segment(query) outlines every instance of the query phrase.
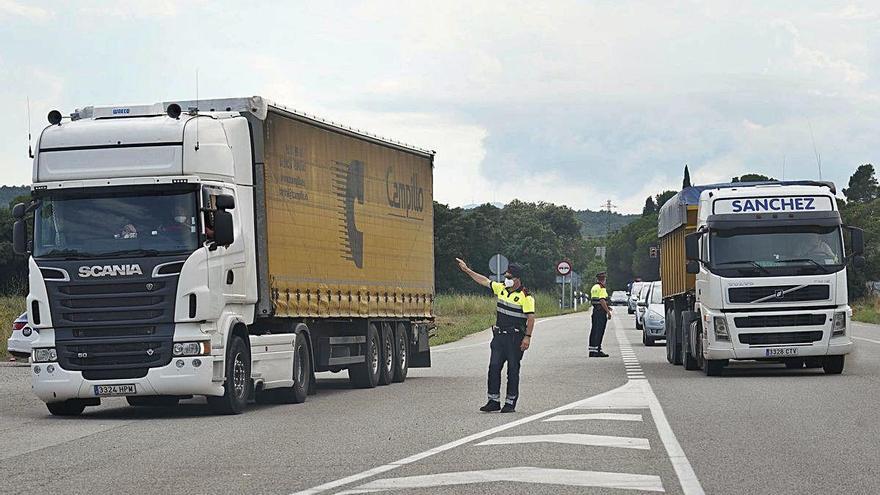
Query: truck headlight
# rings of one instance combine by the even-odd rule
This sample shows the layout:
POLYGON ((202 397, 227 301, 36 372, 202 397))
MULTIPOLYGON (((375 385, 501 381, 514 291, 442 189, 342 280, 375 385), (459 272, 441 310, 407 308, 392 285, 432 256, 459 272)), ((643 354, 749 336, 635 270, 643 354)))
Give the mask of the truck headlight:
POLYGON ((729 341, 730 339, 727 323, 725 318, 717 316, 713 318, 715 336, 717 340, 724 340, 729 341))
POLYGON ((38 348, 33 350, 32 358, 34 362, 44 362, 57 361, 57 353, 55 348, 38 348))
POLYGON ((846 312, 835 312, 833 316, 832 336, 838 336, 845 335, 846 331, 846 312))
POLYGON ((173 345, 173 356, 186 356, 207 355, 211 353, 210 341, 203 341, 201 342, 178 342, 173 345))

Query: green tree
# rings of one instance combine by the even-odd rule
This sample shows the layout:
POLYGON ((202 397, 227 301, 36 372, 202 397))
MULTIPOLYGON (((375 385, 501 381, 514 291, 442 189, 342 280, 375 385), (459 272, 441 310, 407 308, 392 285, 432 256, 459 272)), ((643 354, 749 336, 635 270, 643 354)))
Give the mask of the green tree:
POLYGON ((642 212, 642 216, 650 215, 656 213, 658 209, 654 201, 653 197, 649 196, 646 200, 642 212))
POLYGON ((685 165, 683 182, 682 186, 683 190, 685 188, 691 187, 691 180, 688 165, 685 165))
POLYGON ((730 181, 734 183, 743 182, 765 182, 776 181, 776 179, 769 177, 765 175, 753 173, 749 173, 738 177, 733 177, 730 181))
POLYGON ((678 192, 675 191, 668 190, 660 193, 656 195, 655 203, 657 206, 658 213, 661 207, 678 192))
POLYGON ((874 200, 880 197, 880 187, 876 178, 874 168, 872 164, 864 164, 859 166, 853 175, 849 178, 848 188, 843 188, 843 193, 849 202, 860 203, 866 203, 874 200))

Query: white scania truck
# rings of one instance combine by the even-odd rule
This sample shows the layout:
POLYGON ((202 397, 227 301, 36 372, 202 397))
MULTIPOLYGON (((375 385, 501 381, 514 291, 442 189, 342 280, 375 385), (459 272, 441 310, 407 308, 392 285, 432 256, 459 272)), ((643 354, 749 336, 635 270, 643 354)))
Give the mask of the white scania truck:
POLYGON ((30 360, 33 389, 54 415, 76 415, 105 397, 124 396, 131 405, 175 404, 179 399, 200 395, 219 413, 241 413, 250 399, 300 403, 315 389, 315 372, 348 370, 352 384, 363 389, 405 380, 408 368, 430 366, 428 331, 432 325, 434 284, 432 187, 433 153, 379 138, 290 110, 257 97, 135 106, 86 107, 65 118, 53 110, 37 144, 33 168, 32 202, 15 206, 14 244, 17 252, 29 254, 28 319, 39 334, 30 360))
POLYGON ((845 357, 854 347, 849 332, 852 311, 848 303, 846 266, 850 263, 863 267, 863 231, 842 225, 833 183, 791 180, 786 182, 724 184, 685 188, 662 206, 658 221, 661 246, 661 275, 666 316, 667 358, 672 364, 684 364, 686 369, 702 369, 709 375, 719 375, 730 360, 782 361, 788 368, 819 367, 834 375, 843 371, 845 357), (850 252, 845 249, 845 238, 850 238, 850 252))

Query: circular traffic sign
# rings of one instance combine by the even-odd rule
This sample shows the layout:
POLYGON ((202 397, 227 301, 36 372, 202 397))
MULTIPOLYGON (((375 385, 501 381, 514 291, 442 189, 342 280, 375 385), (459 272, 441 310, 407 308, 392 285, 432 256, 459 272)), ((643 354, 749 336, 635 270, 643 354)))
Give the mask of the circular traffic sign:
POLYGON ((571 272, 572 268, 570 262, 564 260, 557 263, 556 268, 557 273, 562 276, 566 276, 571 272))
POLYGON ((489 266, 491 273, 496 275, 500 275, 506 272, 509 266, 509 261, 504 255, 500 254, 494 254, 489 261, 489 266))

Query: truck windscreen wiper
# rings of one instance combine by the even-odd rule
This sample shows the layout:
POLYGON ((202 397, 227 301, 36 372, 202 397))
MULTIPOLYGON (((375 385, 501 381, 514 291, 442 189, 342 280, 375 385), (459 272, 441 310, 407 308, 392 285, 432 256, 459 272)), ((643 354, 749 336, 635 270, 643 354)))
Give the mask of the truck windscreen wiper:
POLYGON ((736 261, 731 261, 720 263, 715 264, 716 268, 718 266, 738 264, 749 264, 757 268, 761 271, 769 275, 770 275, 770 271, 765 268, 756 262, 752 260, 740 260, 736 261))
POLYGON ((809 262, 815 265, 821 269, 825 273, 830 273, 826 266, 823 265, 812 259, 808 258, 799 258, 797 259, 788 259, 776 260, 776 262, 780 263, 803 262, 809 262))
POLYGON ((139 248, 135 249, 132 249, 113 251, 101 254, 104 256, 121 256, 125 255, 138 256, 158 256, 160 253, 160 251, 153 249, 144 249, 139 248))

